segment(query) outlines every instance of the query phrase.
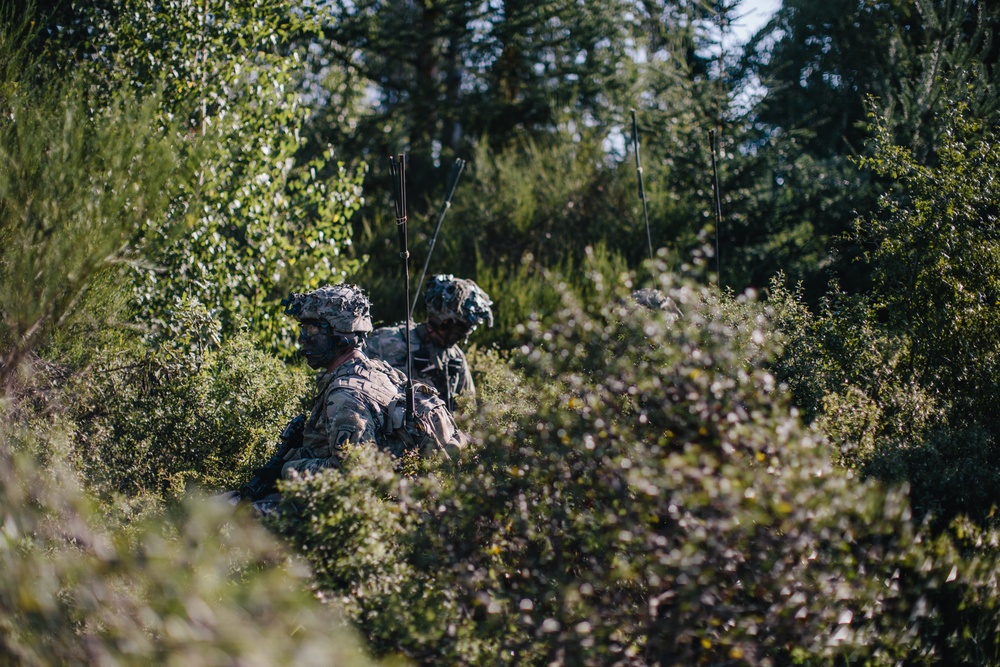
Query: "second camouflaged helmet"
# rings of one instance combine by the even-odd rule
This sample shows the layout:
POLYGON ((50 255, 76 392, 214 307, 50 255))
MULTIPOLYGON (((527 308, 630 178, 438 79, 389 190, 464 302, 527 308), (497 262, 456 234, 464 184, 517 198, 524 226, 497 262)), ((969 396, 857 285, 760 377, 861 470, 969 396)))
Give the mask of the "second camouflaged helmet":
POLYGON ((341 333, 367 333, 373 330, 370 312, 370 301, 359 286, 343 283, 335 285, 327 285, 305 294, 294 293, 281 302, 286 306, 285 313, 300 321, 309 320, 318 320, 327 322, 334 331, 341 333))
POLYGON ((638 305, 651 310, 658 311, 664 311, 672 315, 678 316, 681 314, 673 300, 659 289, 651 288, 642 288, 632 292, 632 300, 638 305))
POLYGON ((457 278, 449 274, 442 274, 431 277, 426 284, 425 297, 428 319, 435 319, 443 323, 454 321, 462 322, 474 328, 483 322, 490 328, 493 323, 493 315, 490 307, 493 303, 487 294, 472 280, 457 278))

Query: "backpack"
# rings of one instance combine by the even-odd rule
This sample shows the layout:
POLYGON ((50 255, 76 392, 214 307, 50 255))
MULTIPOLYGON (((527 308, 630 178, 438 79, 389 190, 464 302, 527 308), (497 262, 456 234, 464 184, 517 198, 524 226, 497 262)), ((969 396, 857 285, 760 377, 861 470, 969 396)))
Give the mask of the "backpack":
POLYGON ((423 457, 428 457, 440 450, 451 461, 457 460, 458 454, 468 443, 468 437, 458 428, 450 411, 435 388, 420 382, 413 382, 414 406, 414 423, 406 423, 406 393, 404 385, 386 408, 384 433, 385 441, 383 446, 395 455, 400 456, 406 451, 416 451, 423 457))
POLYGON ((399 458, 407 451, 414 451, 427 458, 440 450, 449 460, 457 460, 458 452, 468 444, 468 437, 458 428, 450 411, 434 387, 419 381, 413 381, 414 407, 414 421, 408 425, 406 418, 406 375, 383 360, 365 357, 367 367, 385 375, 390 382, 376 382, 373 376, 337 379, 338 386, 351 386, 369 396, 379 405, 382 411, 382 426, 378 445, 399 458))

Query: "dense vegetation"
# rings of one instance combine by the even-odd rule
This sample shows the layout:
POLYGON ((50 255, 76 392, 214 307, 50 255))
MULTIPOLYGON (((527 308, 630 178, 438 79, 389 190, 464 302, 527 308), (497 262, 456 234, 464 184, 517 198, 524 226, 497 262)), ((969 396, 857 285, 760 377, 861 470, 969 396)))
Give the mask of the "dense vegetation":
POLYGON ((975 0, 785 1, 771 22, 737 53, 729 34, 741 11, 733 2, 327 2, 284 0, 55 0, 0 8, 0 664, 137 664, 786 665, 1000 665, 1000 532, 1000 428, 993 409, 1000 397, 1000 180, 995 7, 975 0), (211 495, 238 486, 265 457, 283 423, 309 405, 310 373, 291 356, 292 329, 278 302, 286 293, 349 277, 371 291, 377 320, 394 321, 405 313, 383 155, 404 150, 410 157, 414 265, 421 265, 453 160, 468 159, 430 268, 475 278, 496 301, 497 327, 477 333, 469 352, 481 397, 461 413, 473 442, 460 462, 419 461, 402 468, 367 444, 348 451, 344 468, 284 483, 283 511, 263 523, 211 495), (632 153, 631 107, 637 111, 655 259, 650 261, 632 153), (721 129, 722 226, 713 223, 709 129, 721 129), (655 286, 671 297, 679 312, 648 310, 629 298, 638 286, 655 286))

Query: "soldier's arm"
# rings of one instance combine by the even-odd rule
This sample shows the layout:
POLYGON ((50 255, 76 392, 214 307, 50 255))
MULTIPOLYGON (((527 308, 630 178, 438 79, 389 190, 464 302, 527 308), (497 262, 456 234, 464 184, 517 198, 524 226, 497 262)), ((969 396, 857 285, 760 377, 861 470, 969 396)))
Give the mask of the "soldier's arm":
POLYGON ((338 390, 330 394, 327 405, 328 441, 331 449, 338 450, 346 444, 355 444, 368 441, 376 441, 377 417, 371 411, 367 403, 355 391, 345 390, 338 390))
POLYGON ((282 473, 285 477, 293 469, 299 472, 315 472, 324 468, 339 467, 340 463, 339 453, 344 445, 376 440, 376 419, 367 406, 353 391, 345 389, 336 389, 328 394, 326 409, 326 446, 319 449, 313 448, 314 457, 289 461, 284 465, 282 473))
POLYGON ((470 368, 464 353, 459 350, 457 358, 461 360, 461 371, 458 376, 455 392, 458 395, 465 397, 465 399, 474 402, 476 397, 476 390, 470 368))

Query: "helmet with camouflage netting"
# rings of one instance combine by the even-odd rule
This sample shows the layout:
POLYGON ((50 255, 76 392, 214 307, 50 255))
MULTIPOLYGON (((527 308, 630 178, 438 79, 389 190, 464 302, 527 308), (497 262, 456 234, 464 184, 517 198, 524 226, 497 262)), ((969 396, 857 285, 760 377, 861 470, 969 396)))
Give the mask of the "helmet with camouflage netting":
POLYGON ((425 301, 429 319, 443 323, 460 322, 472 328, 484 322, 489 328, 493 323, 493 315, 490 307, 493 303, 487 294, 472 280, 459 278, 445 273, 431 277, 428 281, 425 290, 425 301))
POLYGON ((285 313, 300 321, 317 320, 328 323, 332 330, 341 333, 367 333, 373 330, 370 312, 370 301, 361 288, 355 285, 343 283, 335 285, 327 285, 305 294, 293 293, 281 303, 286 306, 285 313))
POLYGON ((641 288, 632 292, 632 300, 638 305, 650 310, 659 311, 664 311, 673 315, 680 315, 680 312, 673 300, 659 289, 651 288, 641 288))

